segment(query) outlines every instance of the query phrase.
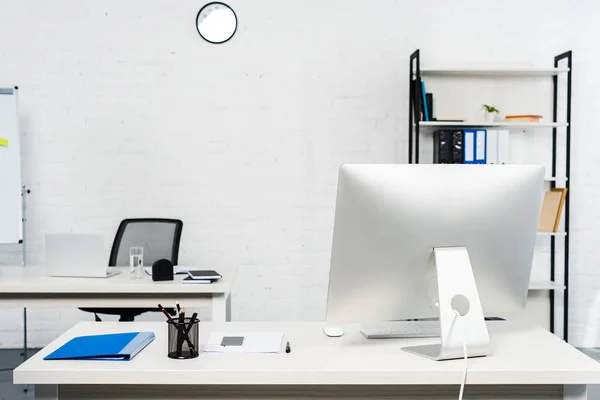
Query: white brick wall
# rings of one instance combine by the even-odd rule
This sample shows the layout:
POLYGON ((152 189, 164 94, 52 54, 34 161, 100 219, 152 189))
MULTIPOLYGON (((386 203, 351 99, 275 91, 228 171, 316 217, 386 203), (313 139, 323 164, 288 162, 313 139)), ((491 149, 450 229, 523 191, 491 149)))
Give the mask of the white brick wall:
MULTIPOLYGON (((441 65, 490 64, 548 66, 555 54, 572 47, 575 63, 573 130, 573 205, 571 322, 573 343, 599 343, 598 333, 590 331, 590 320, 600 321, 596 300, 600 275, 594 267, 600 251, 595 242, 599 232, 600 213, 595 206, 598 193, 598 158, 592 149, 600 142, 594 111, 600 104, 598 65, 598 7, 592 0, 579 0, 576 7, 566 0, 489 2, 478 0, 460 1, 320 1, 230 0, 241 22, 234 40, 219 46, 205 44, 195 31, 194 19, 202 1, 145 0, 83 2, 76 0, 0 1, 0 83, 20 85, 24 178, 33 191, 29 199, 29 263, 43 262, 43 234, 53 231, 102 232, 109 242, 121 218, 153 215, 184 219, 181 264, 244 265, 235 291, 233 316, 237 319, 322 319, 324 311, 337 168, 342 162, 406 162, 408 54, 418 47, 424 51, 427 63, 441 65)), ((79 320, 92 316, 70 310, 31 310, 30 325, 31 344, 41 346, 79 320)), ((0 347, 21 346, 20 310, 0 311, 0 321, 15 320, 15 324, 0 326, 0 347)))

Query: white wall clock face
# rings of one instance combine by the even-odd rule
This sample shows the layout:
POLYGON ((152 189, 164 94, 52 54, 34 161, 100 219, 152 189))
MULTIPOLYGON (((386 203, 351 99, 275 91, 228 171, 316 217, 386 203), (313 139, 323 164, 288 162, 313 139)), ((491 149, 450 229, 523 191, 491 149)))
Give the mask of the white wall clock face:
POLYGON ((217 44, 226 42, 232 38, 236 32, 238 23, 236 13, 227 5, 220 2, 212 2, 203 6, 198 13, 196 20, 196 25, 198 32, 203 39, 210 43, 217 44))

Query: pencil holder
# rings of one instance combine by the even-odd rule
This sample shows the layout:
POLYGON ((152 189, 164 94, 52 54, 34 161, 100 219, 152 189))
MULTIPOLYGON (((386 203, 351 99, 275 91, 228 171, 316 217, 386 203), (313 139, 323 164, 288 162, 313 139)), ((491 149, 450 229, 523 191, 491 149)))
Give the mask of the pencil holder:
POLYGON ((175 359, 192 359, 198 357, 199 353, 199 320, 195 318, 192 322, 190 318, 185 318, 183 323, 179 323, 177 319, 174 319, 173 322, 167 320, 168 330, 168 357, 175 359))

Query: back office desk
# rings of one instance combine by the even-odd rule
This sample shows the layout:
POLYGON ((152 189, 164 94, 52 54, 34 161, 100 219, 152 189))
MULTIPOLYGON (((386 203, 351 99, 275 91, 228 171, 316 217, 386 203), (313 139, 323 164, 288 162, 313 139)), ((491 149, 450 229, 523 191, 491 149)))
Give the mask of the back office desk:
POLYGON ((213 284, 185 284, 181 282, 185 275, 176 275, 173 281, 153 282, 151 276, 145 275, 140 280, 129 279, 129 267, 111 267, 122 272, 118 275, 106 278, 85 278, 47 277, 45 267, 1 266, 0 271, 0 308, 16 307, 20 308, 55 307, 157 307, 158 302, 167 307, 173 307, 176 301, 188 308, 211 307, 213 321, 230 321, 230 291, 236 276, 237 268, 219 268, 218 272, 224 277, 213 284))
MULTIPOLYGON (((465 360, 437 362, 404 352, 400 349, 407 344, 432 344, 436 339, 395 339, 367 340, 362 337, 357 326, 346 330, 346 335, 340 338, 328 338, 322 332, 323 323, 312 322, 302 323, 259 322, 201 323, 200 348, 204 348, 211 331, 230 332, 247 332, 258 331, 285 332, 284 341, 291 341, 291 354, 202 354, 194 360, 175 360, 167 358, 167 332, 165 323, 135 322, 127 324, 83 322, 75 326, 15 370, 14 384, 36 384, 35 392, 38 399, 193 399, 257 399, 340 398, 367 399, 401 398, 426 399, 457 399, 465 360), (130 362, 44 361, 45 356, 75 336, 119 332, 125 331, 154 331, 157 338, 130 362)), ((519 323, 488 322, 494 354, 484 358, 470 359, 465 399, 558 399, 583 400, 587 398, 587 385, 600 383, 600 364, 585 355, 542 328, 519 323)))

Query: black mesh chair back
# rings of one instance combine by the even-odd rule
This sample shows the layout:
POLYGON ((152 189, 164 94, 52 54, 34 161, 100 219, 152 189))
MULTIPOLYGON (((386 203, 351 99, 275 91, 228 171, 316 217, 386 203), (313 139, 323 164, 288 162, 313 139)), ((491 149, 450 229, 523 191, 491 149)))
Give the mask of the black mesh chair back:
POLYGON ((169 259, 174 265, 178 265, 178 257, 180 241, 183 224, 181 220, 169 219, 148 218, 144 219, 126 219, 121 222, 116 234, 111 251, 109 262, 109 266, 129 266, 129 249, 132 247, 143 247, 143 260, 145 266, 150 266, 156 261, 160 259, 169 259))
MULTIPOLYGON (((143 258, 144 266, 150 266, 159 259, 169 259, 174 265, 178 265, 178 256, 183 224, 182 220, 153 218, 146 218, 142 219, 126 219, 121 222, 117 231, 110 254, 109 266, 129 266, 129 247, 143 247, 144 251, 143 258)), ((120 321, 133 321, 135 317, 145 312, 158 311, 158 308, 81 308, 82 311, 94 313, 96 321, 101 321, 97 314, 120 315, 120 321)), ((174 309, 166 309, 172 315, 176 314, 174 309)))

